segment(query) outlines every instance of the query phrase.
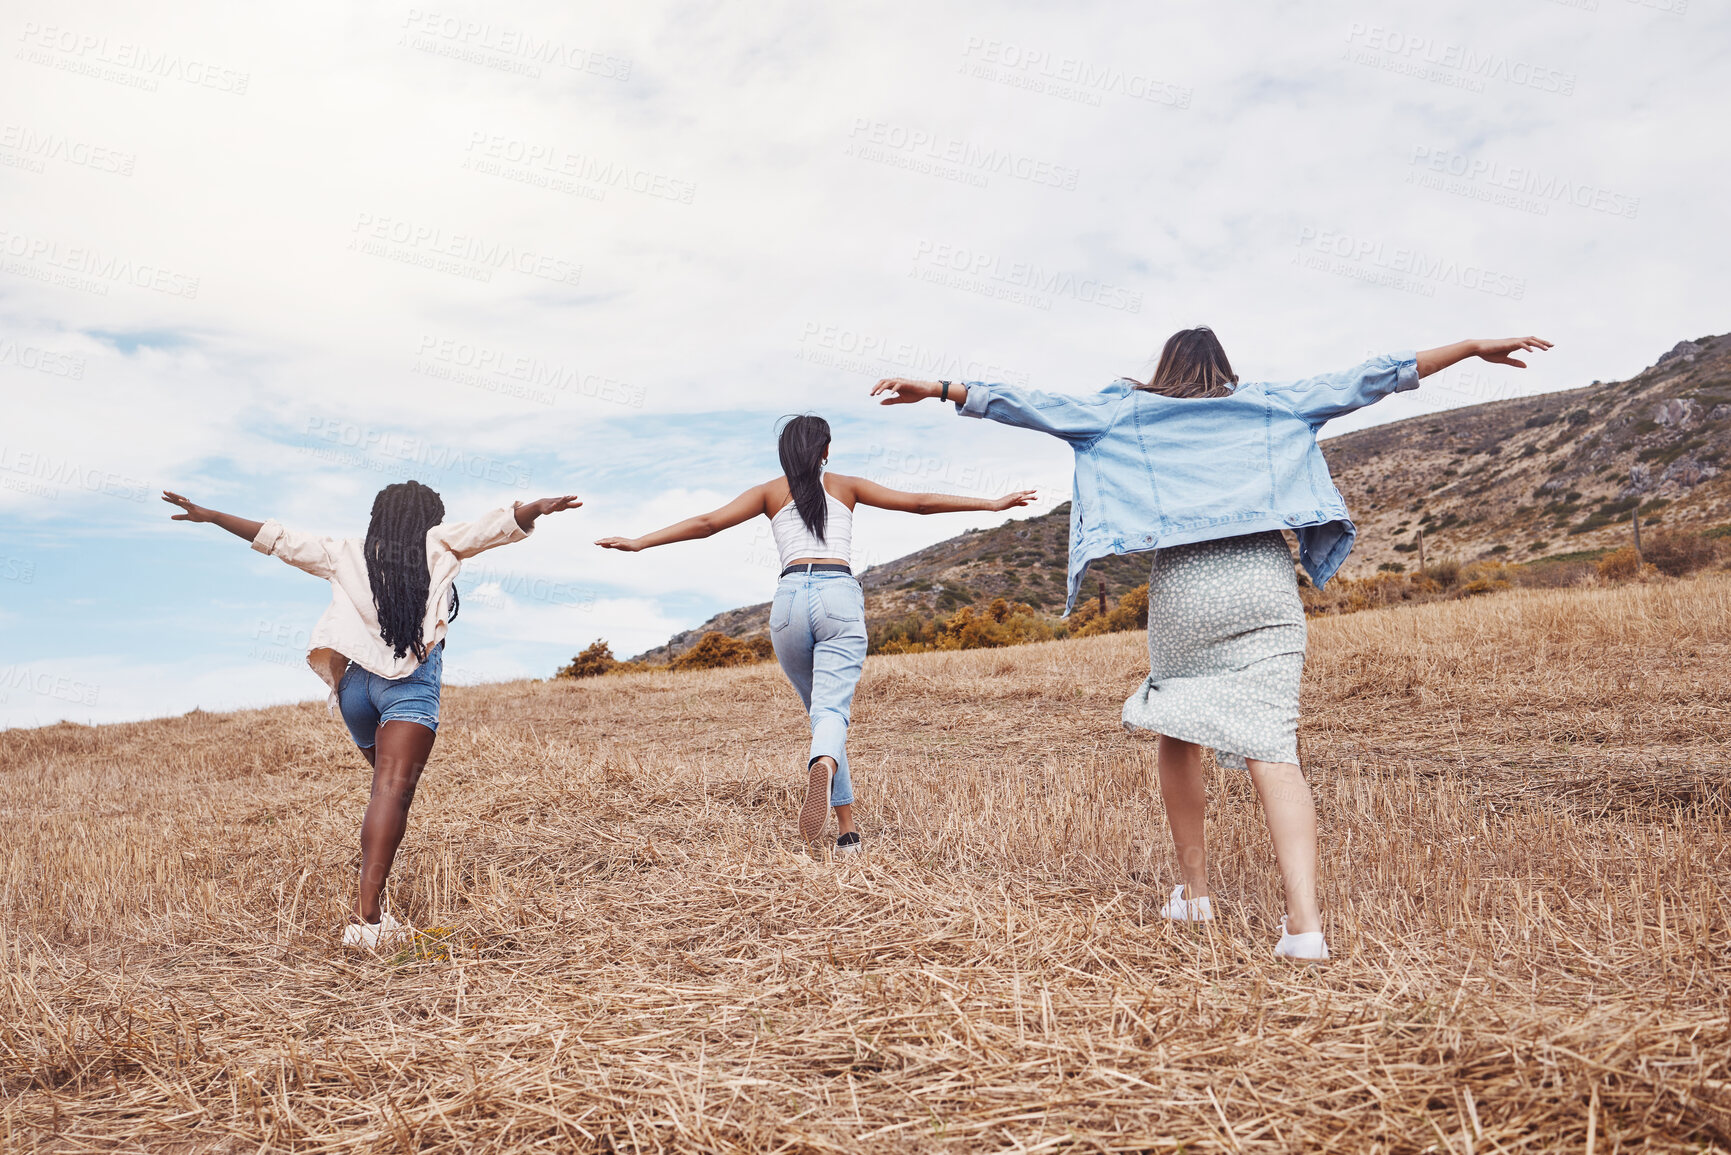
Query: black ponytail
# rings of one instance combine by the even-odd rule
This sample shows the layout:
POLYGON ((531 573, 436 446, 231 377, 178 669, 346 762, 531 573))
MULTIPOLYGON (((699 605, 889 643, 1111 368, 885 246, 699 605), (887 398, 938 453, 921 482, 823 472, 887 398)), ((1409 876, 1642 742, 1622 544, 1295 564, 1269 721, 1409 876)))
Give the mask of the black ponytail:
POLYGON ((821 478, 824 459, 831 438, 829 425, 822 417, 802 415, 790 418, 780 432, 778 446, 780 461, 799 515, 809 531, 820 540, 824 540, 827 520, 827 501, 821 478))
MULTIPOLYGON (((444 506, 438 493, 417 481, 408 481, 387 486, 376 495, 364 548, 370 585, 383 639, 399 659, 412 650, 418 662, 425 660, 427 652, 422 634, 430 585, 426 538, 428 531, 444 519, 444 506)), ((450 617, 455 618, 456 602, 454 586, 450 617)))

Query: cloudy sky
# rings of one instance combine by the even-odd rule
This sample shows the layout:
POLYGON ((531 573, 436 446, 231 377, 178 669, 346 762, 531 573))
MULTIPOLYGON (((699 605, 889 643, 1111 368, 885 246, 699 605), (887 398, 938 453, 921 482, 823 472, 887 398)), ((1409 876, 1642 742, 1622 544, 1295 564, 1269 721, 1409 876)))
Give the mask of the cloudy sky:
MULTIPOLYGON (((1506 0, 1501 4, 1167 2, 1082 5, 535 4, 441 6, 23 3, 5 8, 0 129, 0 725, 120 719, 318 697, 300 653, 328 589, 211 527, 172 523, 155 493, 169 486, 217 508, 335 535, 361 535, 375 489, 411 475, 441 490, 453 518, 546 493, 579 492, 589 504, 470 567, 445 667, 453 682, 545 675, 597 636, 625 655, 772 589, 774 551, 758 528, 631 557, 595 549, 596 536, 645 531, 776 474, 772 427, 782 413, 820 411, 836 427, 832 465, 904 487, 987 493, 1036 485, 1045 510, 1068 495, 1064 447, 928 409, 877 411, 865 392, 883 374, 995 379, 1081 392, 1143 370, 1171 329, 1211 323, 1248 379, 1290 378, 1466 336, 1537 333, 1558 342, 1530 371, 1464 367, 1339 428, 1637 372, 1677 340, 1731 329, 1724 268, 1731 17, 1704 0, 1506 0)), ((861 517, 860 561, 884 560, 998 517, 861 517)))

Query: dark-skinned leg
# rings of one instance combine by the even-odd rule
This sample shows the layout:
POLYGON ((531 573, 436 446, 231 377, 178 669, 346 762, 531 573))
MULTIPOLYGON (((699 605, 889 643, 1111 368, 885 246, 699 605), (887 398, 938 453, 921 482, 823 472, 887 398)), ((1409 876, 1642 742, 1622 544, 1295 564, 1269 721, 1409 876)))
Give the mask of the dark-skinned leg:
POLYGON ((376 924, 381 916, 380 896, 406 828, 408 814, 421 773, 430 755, 435 739, 434 731, 418 723, 392 719, 379 727, 375 748, 365 752, 374 768, 371 796, 361 827, 362 866, 356 912, 363 921, 376 924))

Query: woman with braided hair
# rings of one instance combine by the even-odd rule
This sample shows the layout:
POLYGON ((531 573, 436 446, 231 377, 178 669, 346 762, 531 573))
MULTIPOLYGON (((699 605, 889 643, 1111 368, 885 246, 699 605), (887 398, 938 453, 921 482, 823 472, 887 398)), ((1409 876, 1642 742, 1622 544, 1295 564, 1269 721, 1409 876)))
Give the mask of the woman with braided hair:
POLYGON ((329 706, 340 711, 353 739, 373 769, 371 796, 361 826, 362 867, 354 917, 341 936, 345 946, 374 947, 402 939, 408 928, 383 909, 383 889, 403 834, 418 781, 433 746, 438 723, 444 637, 459 608, 455 581, 462 561, 483 551, 528 537, 537 517, 582 505, 575 496, 550 497, 495 510, 472 522, 446 523, 440 495, 417 481, 387 485, 376 495, 365 539, 322 538, 288 529, 275 520, 253 521, 199 506, 179 494, 165 491, 162 499, 183 509, 172 520, 213 523, 250 542, 253 548, 332 583, 332 601, 310 636, 308 663, 330 689, 329 706))

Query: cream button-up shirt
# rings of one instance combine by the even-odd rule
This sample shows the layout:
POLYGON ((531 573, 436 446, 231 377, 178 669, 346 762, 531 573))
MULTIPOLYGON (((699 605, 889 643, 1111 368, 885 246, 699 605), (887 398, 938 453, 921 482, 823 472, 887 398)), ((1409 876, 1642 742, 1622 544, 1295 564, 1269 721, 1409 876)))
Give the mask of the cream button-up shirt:
MULTIPOLYGON (((337 688, 350 660, 380 677, 398 679, 409 675, 420 664, 411 650, 399 658, 381 635, 364 553, 364 539, 319 537, 286 528, 279 521, 267 520, 253 541, 251 547, 332 583, 333 599, 313 630, 309 642, 308 663, 329 688, 329 708, 337 709, 337 688)), ((450 592, 463 560, 491 548, 519 541, 530 535, 517 524, 514 510, 501 507, 475 521, 437 525, 426 533, 430 585, 421 638, 428 650, 446 637, 450 592)))

